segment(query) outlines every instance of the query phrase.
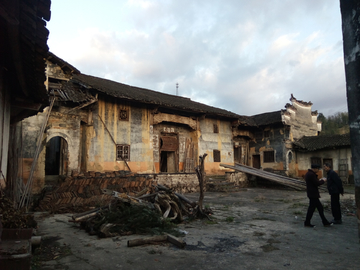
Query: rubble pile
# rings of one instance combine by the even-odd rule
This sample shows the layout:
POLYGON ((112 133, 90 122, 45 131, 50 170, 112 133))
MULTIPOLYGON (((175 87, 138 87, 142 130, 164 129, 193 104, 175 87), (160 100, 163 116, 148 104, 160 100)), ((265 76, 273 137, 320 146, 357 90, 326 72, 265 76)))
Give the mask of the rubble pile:
POLYGON ((90 207, 108 205, 113 197, 108 194, 103 194, 102 189, 109 189, 128 194, 133 195, 146 189, 151 192, 153 184, 156 184, 154 180, 148 176, 139 175, 125 171, 116 171, 114 172, 101 173, 99 172, 89 172, 85 174, 76 174, 71 177, 67 177, 65 181, 50 189, 45 189, 41 197, 35 210, 40 211, 48 211, 52 213, 81 212, 85 211, 90 207))

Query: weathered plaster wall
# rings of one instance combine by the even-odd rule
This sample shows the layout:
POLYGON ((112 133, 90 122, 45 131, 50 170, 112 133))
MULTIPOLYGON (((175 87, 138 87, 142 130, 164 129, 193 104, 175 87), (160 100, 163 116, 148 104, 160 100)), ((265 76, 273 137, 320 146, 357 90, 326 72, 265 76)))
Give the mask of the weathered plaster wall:
POLYGON ((46 142, 48 142, 53 138, 57 136, 61 137, 66 140, 68 147, 68 170, 67 175, 70 175, 73 170, 79 171, 80 142, 80 124, 81 116, 73 114, 71 115, 55 110, 50 115, 48 122, 46 136, 46 142))
MULTIPOLYGON (((23 168, 22 173, 22 177, 25 184, 29 177, 37 145, 38 138, 40 134, 40 130, 42 125, 45 120, 45 116, 48 109, 47 107, 43 112, 33 116, 25 119, 22 121, 23 129, 23 153, 22 166, 23 168)), ((45 145, 44 140, 46 140, 46 136, 47 135, 43 134, 43 141, 41 150, 39 154, 38 160, 36 164, 33 176, 33 192, 38 193, 41 189, 45 181, 45 145)))
POLYGON ((260 164, 262 169, 270 168, 276 170, 284 170, 286 165, 285 161, 286 159, 286 152, 284 142, 288 137, 288 129, 285 127, 279 127, 275 128, 266 128, 267 131, 270 131, 270 136, 266 137, 262 136, 262 138, 258 137, 254 140, 249 142, 249 146, 250 152, 249 150, 250 163, 253 167, 253 160, 251 160, 253 155, 260 155, 260 164), (274 151, 275 157, 273 162, 264 162, 264 151, 274 151))
POLYGON ((204 167, 205 171, 208 175, 215 174, 222 174, 230 170, 220 166, 220 163, 230 164, 234 164, 233 149, 234 145, 232 139, 233 136, 231 123, 227 121, 226 121, 207 118, 200 120, 200 132, 198 133, 199 137, 198 141, 199 155, 208 154, 208 155, 205 159, 204 167), (214 162, 213 150, 220 150, 221 162, 214 162), (218 125, 219 133, 214 133, 214 124, 218 125))
MULTIPOLYGON (((68 147, 68 170, 65 175, 70 175, 72 171, 78 171, 79 169, 80 130, 80 125, 81 115, 70 115, 65 113, 67 108, 58 107, 53 109, 49 117, 45 132, 43 135, 41 150, 35 168, 33 178, 33 192, 38 192, 42 189, 45 182, 45 169, 46 143, 50 141, 53 138, 58 136, 66 140, 68 147)), ((48 107, 43 112, 23 120, 23 142, 24 146, 23 155, 23 178, 26 182, 29 176, 34 156, 35 156, 36 147, 39 134, 47 113, 48 107)))
MULTIPOLYGON (((350 175, 352 174, 351 167, 352 169, 351 158, 351 149, 349 148, 343 148, 341 149, 325 150, 310 152, 312 153, 306 153, 298 152, 297 155, 297 164, 298 176, 303 177, 307 171, 311 166, 311 158, 315 157, 320 158, 321 158, 323 164, 323 159, 332 159, 333 163, 333 167, 334 171, 338 172, 339 170, 339 163, 340 159, 346 159, 348 164, 348 174, 350 175)), ((319 174, 321 177, 323 174, 322 170, 319 174)))
MULTIPOLYGON (((159 167, 160 161, 160 147, 159 142, 161 134, 176 134, 179 142, 179 146, 178 150, 176 154, 178 155, 179 159, 179 165, 178 163, 179 172, 183 172, 184 168, 186 145, 186 140, 189 139, 197 145, 196 143, 197 141, 196 131, 192 129, 187 125, 183 124, 181 125, 174 123, 162 122, 158 124, 154 124, 151 128, 151 133, 152 143, 154 155, 154 165, 156 169, 156 173, 160 171, 159 167)), ((194 155, 196 160, 197 154, 197 149, 192 149, 196 154, 194 155)), ((192 126, 196 128, 196 124, 192 126)))
POLYGON ((150 135, 149 114, 148 109, 110 102, 99 99, 97 109, 94 113, 93 118, 94 127, 86 132, 92 136, 89 143, 88 152, 87 169, 93 171, 111 171, 128 169, 123 161, 116 161, 116 144, 125 144, 130 145, 130 160, 127 162, 132 171, 139 173, 149 173, 153 172, 153 153, 150 147, 150 135), (124 109, 128 111, 129 117, 128 121, 119 120, 119 115, 120 109, 124 109))
POLYGON ((288 115, 284 117, 284 120, 287 125, 290 125, 290 140, 299 139, 304 136, 317 136, 320 127, 321 130, 321 125, 318 125, 317 120, 317 116, 312 114, 311 107, 310 105, 306 106, 294 101, 292 105, 293 105, 294 109, 290 108, 287 109, 288 115))
POLYGON ((45 69, 47 77, 59 79, 64 80, 68 80, 70 77, 70 75, 66 75, 58 65, 53 63, 50 61, 46 60, 46 67, 45 69))

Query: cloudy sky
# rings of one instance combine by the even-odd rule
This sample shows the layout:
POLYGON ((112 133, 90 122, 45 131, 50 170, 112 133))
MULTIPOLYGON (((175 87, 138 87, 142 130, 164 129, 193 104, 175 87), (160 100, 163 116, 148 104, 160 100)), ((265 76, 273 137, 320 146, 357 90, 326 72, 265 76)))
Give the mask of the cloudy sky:
POLYGON ((176 95, 176 83, 179 84, 178 94, 209 105, 221 108, 243 115, 253 115, 283 109, 292 93, 297 99, 313 103, 313 110, 318 110, 327 116, 339 112, 347 111, 340 10, 339 0, 164 0, 52 0, 51 19, 47 26, 50 31, 48 43, 51 52, 78 68, 82 73, 113 80, 118 82, 176 95))

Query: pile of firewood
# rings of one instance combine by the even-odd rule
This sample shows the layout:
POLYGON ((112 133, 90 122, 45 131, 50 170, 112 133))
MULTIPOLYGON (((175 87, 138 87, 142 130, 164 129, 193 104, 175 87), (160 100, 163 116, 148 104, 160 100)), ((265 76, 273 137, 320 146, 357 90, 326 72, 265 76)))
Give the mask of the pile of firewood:
POLYGON ((205 177, 204 168, 204 160, 207 154, 199 157, 201 165, 195 168, 198 177, 200 190, 199 201, 195 202, 190 200, 183 195, 179 194, 164 186, 160 185, 154 186, 153 192, 148 195, 148 188, 146 188, 134 196, 107 189, 102 190, 103 194, 114 197, 108 206, 101 207, 82 213, 73 215, 71 222, 79 222, 84 229, 91 235, 97 235, 101 237, 110 237, 142 233, 149 233, 163 236, 139 241, 135 243, 129 243, 129 247, 142 243, 162 241, 166 240, 181 246, 184 244, 175 237, 179 232, 174 229, 177 223, 184 221, 184 219, 206 218, 210 219, 211 209, 207 208, 203 210, 204 186, 205 177))
MULTIPOLYGON (((184 196, 175 192, 168 188, 161 185, 156 185, 154 193, 138 196, 136 197, 110 190, 103 190, 103 194, 111 194, 114 198, 108 206, 98 208, 82 213, 73 215, 71 222, 80 222, 82 227, 91 235, 98 235, 101 237, 111 237, 119 235, 126 235, 138 233, 147 233, 160 234, 164 232, 173 233, 173 229, 176 223, 182 222, 185 218, 190 219, 198 217, 200 212, 199 208, 199 204, 190 200, 184 196)), ((206 211, 210 212, 212 210, 208 209, 206 211)), ((201 211, 203 214, 205 210, 201 211)))

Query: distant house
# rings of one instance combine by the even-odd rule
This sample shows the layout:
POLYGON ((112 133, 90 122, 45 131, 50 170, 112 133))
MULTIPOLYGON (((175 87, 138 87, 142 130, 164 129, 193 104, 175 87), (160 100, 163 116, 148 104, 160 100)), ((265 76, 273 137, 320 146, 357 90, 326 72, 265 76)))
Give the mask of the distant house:
POLYGON ((286 104, 285 110, 282 110, 255 115, 250 117, 239 118, 237 123, 233 124, 237 126, 236 131, 239 135, 237 139, 242 146, 242 154, 245 158, 241 163, 260 169, 272 171, 277 171, 285 173, 291 176, 296 176, 296 161, 292 146, 292 142, 304 136, 316 136, 321 130, 321 124, 317 120, 317 111, 311 111, 312 103, 298 100, 291 94, 291 104, 286 104))
MULTIPOLYGON (((321 167, 325 162, 330 163, 333 167, 334 171, 336 171, 345 183, 351 182, 352 175, 350 134, 336 135, 310 136, 305 136, 300 139, 293 142, 293 148, 296 153, 297 167, 297 174, 302 177, 307 171, 311 164, 319 164, 321 167)), ((322 171, 322 175, 326 175, 326 171, 322 171)))

